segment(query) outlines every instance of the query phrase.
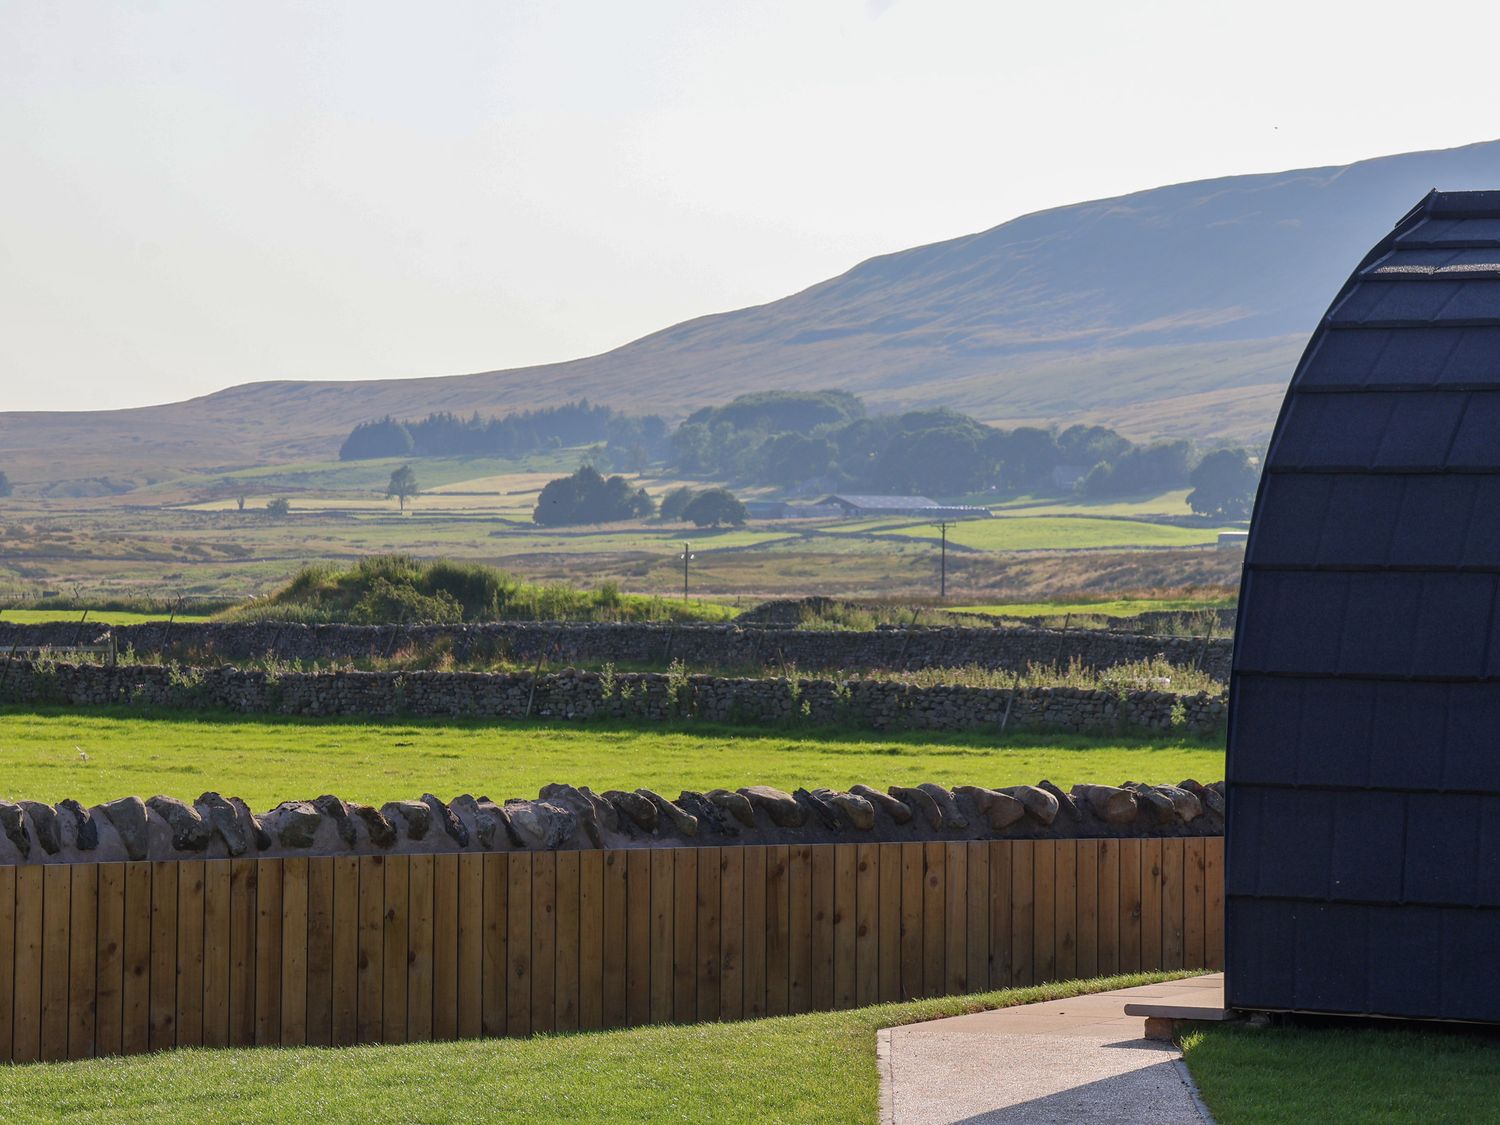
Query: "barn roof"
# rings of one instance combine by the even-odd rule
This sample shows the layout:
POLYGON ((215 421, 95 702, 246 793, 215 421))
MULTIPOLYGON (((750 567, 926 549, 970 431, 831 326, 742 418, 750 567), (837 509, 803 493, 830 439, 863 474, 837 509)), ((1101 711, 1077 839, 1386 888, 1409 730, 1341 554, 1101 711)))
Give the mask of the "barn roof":
POLYGON ((1293 377, 1271 445, 1248 543, 1232 684, 1228 772, 1232 791, 1228 839, 1228 1000, 1236 1006, 1500 1021, 1500 976, 1492 967, 1500 941, 1500 192, 1433 193, 1421 202, 1361 263, 1329 308, 1293 377))

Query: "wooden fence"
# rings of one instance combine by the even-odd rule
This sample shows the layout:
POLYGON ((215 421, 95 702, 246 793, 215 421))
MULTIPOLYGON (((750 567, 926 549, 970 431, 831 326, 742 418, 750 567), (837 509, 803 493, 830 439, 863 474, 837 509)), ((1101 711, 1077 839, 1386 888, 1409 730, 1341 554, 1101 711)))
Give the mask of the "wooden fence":
POLYGON ((27 1061, 135 1053, 179 1046, 398 1042, 794 1013, 1141 969, 1220 966, 1222 957, 1222 838, 727 847, 571 852, 218 860, 0 867, 0 1060, 27 1061))

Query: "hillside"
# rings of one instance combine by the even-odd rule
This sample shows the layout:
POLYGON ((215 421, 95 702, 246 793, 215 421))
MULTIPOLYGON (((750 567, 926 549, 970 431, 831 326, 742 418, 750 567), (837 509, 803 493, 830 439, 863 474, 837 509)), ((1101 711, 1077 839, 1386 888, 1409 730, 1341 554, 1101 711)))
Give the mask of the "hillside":
POLYGON ((1450 150, 1392 156, 1344 166, 1202 181, 1034 213, 981 233, 874 258, 837 277, 766 305, 689 320, 602 355, 539 367, 440 378, 357 382, 272 382, 244 385, 186 402, 127 411, 0 414, 0 462, 22 484, 101 477, 143 479, 177 470, 329 458, 354 423, 386 414, 413 415, 435 410, 502 412, 578 398, 677 416, 749 389, 837 387, 857 392, 878 408, 948 405, 992 421, 1089 419, 1109 422, 1134 435, 1264 437, 1306 335, 1353 264, 1428 188, 1491 188, 1500 183, 1500 140, 1450 150))

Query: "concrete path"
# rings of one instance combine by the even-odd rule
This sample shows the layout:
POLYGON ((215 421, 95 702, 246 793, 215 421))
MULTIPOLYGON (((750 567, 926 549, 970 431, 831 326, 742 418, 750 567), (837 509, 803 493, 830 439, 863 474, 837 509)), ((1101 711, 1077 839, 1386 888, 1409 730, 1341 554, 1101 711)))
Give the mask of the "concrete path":
POLYGON ((1191 1086, 1176 1047, 1143 1038, 1144 1018, 1123 1015, 1126 1002, 1222 1006, 1222 974, 1213 975, 898 1027, 881 1032, 882 1125, 976 1125, 980 1123, 1123 1123, 1130 1125, 1203 1125, 1211 1120, 1191 1086))

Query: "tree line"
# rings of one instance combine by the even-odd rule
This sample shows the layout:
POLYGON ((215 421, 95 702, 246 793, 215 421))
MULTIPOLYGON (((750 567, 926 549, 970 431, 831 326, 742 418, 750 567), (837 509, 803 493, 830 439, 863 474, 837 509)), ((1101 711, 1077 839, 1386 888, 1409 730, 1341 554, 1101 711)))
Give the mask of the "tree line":
POLYGON ((417 420, 398 420, 391 416, 357 425, 342 444, 338 458, 343 461, 400 457, 470 456, 519 457, 547 449, 604 443, 618 460, 638 459, 643 466, 665 455, 670 427, 657 415, 630 415, 583 400, 574 403, 502 416, 481 417, 477 412, 466 418, 447 412, 435 412, 417 420))
MULTIPOLYGON (((1029 426, 1001 430, 954 410, 940 409, 870 416, 857 396, 841 391, 756 393, 690 415, 671 436, 671 462, 679 476, 708 476, 787 488, 812 485, 817 489, 959 497, 988 491, 1050 495, 1071 492, 1096 499, 1153 493, 1197 484, 1192 478, 1199 459, 1193 444, 1183 440, 1136 443, 1106 426, 1076 425, 1060 430, 1029 426)), ((1215 505, 1203 514, 1248 513, 1257 477, 1246 450, 1225 450, 1208 465, 1212 485, 1198 499, 1215 505), (1220 499, 1225 487, 1237 495, 1220 499)))

